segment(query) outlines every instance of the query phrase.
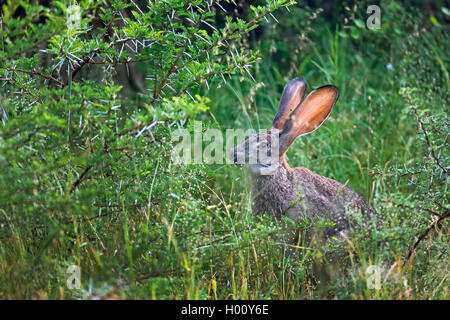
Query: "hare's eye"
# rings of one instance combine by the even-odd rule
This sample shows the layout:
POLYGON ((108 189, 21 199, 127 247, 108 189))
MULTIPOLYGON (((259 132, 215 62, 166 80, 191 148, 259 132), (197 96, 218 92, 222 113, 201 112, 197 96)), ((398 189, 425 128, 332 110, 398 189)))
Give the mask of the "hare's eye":
POLYGON ((267 142, 263 141, 265 142, 261 142, 259 146, 263 148, 266 148, 267 146, 267 142))

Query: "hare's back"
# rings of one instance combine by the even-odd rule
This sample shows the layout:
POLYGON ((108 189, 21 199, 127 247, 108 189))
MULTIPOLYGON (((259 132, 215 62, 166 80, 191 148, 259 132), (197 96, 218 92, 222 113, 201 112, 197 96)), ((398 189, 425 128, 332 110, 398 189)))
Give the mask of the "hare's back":
POLYGON ((364 214, 374 211, 364 198, 349 187, 332 179, 321 176, 304 167, 298 167, 289 170, 290 178, 297 187, 298 194, 300 199, 307 200, 299 202, 298 210, 290 213, 290 215, 294 215, 303 216, 320 216, 328 218, 337 223, 338 229, 345 229, 348 223, 348 219, 347 215, 350 209, 360 211, 364 214))

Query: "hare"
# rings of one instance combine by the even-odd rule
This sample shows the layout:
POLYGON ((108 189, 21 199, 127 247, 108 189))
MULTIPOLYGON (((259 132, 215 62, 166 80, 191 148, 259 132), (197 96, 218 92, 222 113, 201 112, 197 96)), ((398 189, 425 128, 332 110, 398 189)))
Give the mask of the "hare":
POLYGON ((321 176, 303 167, 291 168, 286 161, 285 153, 297 137, 308 134, 316 130, 328 117, 339 96, 339 89, 332 85, 326 85, 314 90, 304 98, 307 87, 306 81, 302 78, 296 78, 288 82, 284 90, 271 128, 265 132, 261 132, 250 136, 238 146, 230 150, 230 158, 236 164, 248 167, 251 171, 254 208, 254 215, 270 214, 277 217, 285 216, 298 221, 303 218, 313 218, 321 217, 334 222, 334 226, 323 230, 320 234, 306 236, 312 239, 319 240, 321 248, 330 241, 339 243, 349 236, 353 225, 352 213, 356 212, 367 222, 374 221, 369 218, 374 214, 375 222, 380 222, 375 211, 364 198, 350 188, 332 179, 321 176))

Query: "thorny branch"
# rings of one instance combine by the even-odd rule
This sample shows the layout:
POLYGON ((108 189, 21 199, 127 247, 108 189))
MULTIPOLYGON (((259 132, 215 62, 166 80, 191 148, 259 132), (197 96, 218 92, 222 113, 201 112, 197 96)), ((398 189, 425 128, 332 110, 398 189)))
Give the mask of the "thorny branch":
POLYGON ((76 188, 83 180, 92 167, 90 164, 89 166, 87 166, 83 172, 75 182, 72 187, 70 191, 71 194, 76 188))
POLYGON ((48 80, 49 80, 53 81, 57 83, 61 86, 64 86, 64 83, 57 79, 49 75, 45 74, 41 72, 36 69, 34 69, 31 71, 22 69, 14 68, 8 68, 5 70, 16 72, 20 72, 32 75, 38 75, 48 80))
POLYGON ((437 232, 439 232, 441 228, 440 223, 446 218, 450 216, 450 211, 448 211, 442 215, 437 219, 432 222, 420 235, 416 241, 413 246, 411 246, 408 253, 407 260, 413 261, 411 260, 414 258, 414 254, 417 248, 421 242, 429 233, 429 232, 435 228, 437 232))
POLYGON ((392 203, 400 207, 401 207, 409 209, 417 209, 426 211, 435 215, 440 218, 444 216, 440 213, 436 211, 429 208, 424 207, 420 206, 410 206, 403 204, 397 203, 391 200, 389 200, 386 202, 392 203))
POLYGON ((413 111, 416 116, 417 120, 419 123, 421 130, 423 133, 427 144, 430 150, 431 157, 433 158, 435 162, 442 170, 446 175, 448 174, 448 170, 442 165, 438 157, 436 156, 434 148, 429 137, 429 135, 421 118, 418 113, 416 104, 412 102, 411 98, 409 94, 405 94, 405 96, 409 103, 413 111))

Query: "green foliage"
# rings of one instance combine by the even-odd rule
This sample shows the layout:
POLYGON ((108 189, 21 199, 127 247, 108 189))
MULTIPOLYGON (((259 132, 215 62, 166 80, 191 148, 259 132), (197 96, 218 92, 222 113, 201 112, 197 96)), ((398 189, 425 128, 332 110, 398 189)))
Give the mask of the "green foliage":
MULTIPOLYGON (((223 26, 213 25, 221 3, 198 1, 153 1, 146 5, 113 1, 103 4, 91 1, 79 1, 79 10, 74 10, 72 1, 55 1, 48 7, 30 2, 8 2, 3 6, 2 25, 1 75, 4 85, 1 89, 0 182, 2 256, 1 297, 73 297, 83 295, 64 292, 67 266, 73 264, 81 267, 85 288, 90 281, 98 282, 105 280, 107 285, 116 285, 115 281, 131 283, 148 273, 170 275, 182 288, 193 271, 188 271, 196 253, 186 250, 199 241, 197 237, 178 245, 173 230, 183 230, 187 224, 195 236, 209 220, 206 169, 201 166, 173 168, 170 159, 170 132, 174 121, 182 123, 208 110, 209 99, 188 93, 200 84, 238 72, 247 72, 258 57, 257 51, 239 47, 238 39, 257 26, 264 16, 292 2, 282 0, 266 2, 248 21, 227 16, 223 26), (124 65, 128 73, 136 63, 144 77, 141 91, 135 98, 126 94, 116 76, 120 67, 124 65), (14 287, 25 274, 33 282, 14 287)), ((168 279, 164 276, 153 294, 158 298, 164 297, 168 279)), ((186 297, 198 297, 197 289, 186 286, 186 297)))
POLYGON ((329 221, 275 221, 269 217, 253 217, 249 180, 242 170, 228 166, 171 164, 171 131, 182 126, 193 131, 193 119, 204 118, 203 127, 265 129, 271 124, 284 83, 295 76, 306 77, 311 89, 331 82, 341 89, 341 96, 332 114, 320 130, 296 142, 287 155, 292 166, 301 165, 349 185, 372 202, 384 221, 377 230, 361 230, 345 244, 352 262, 347 274, 335 278, 329 293, 338 298, 367 299, 390 299, 403 298, 448 299, 449 276, 448 269, 448 88, 448 9, 439 3, 439 10, 416 10, 397 1, 381 1, 382 25, 378 31, 365 28, 367 1, 334 3, 323 1, 312 7, 287 1, 228 1, 79 1, 81 18, 75 27, 68 25, 71 1, 55 1, 50 5, 10 0, 2 6, 0 74, 0 298, 25 298, 264 299, 324 298, 312 270, 320 255, 306 244, 286 241, 294 230, 316 231, 329 225, 329 221), (367 288, 367 266, 384 266, 382 289, 367 288), (81 288, 70 290, 66 282, 70 264, 81 267, 81 288))

